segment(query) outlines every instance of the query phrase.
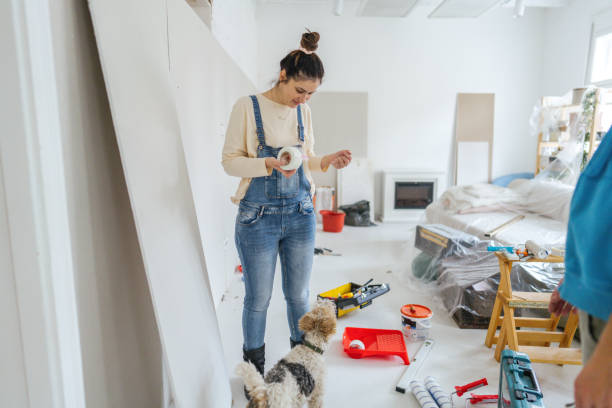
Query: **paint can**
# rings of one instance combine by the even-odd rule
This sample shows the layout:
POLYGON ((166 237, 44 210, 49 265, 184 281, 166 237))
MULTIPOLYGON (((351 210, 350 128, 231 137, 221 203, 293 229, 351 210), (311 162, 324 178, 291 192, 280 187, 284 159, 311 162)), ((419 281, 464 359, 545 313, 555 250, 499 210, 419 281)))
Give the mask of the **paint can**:
POLYGON ((429 339, 429 330, 431 327, 431 319, 433 316, 432 310, 425 306, 416 304, 406 304, 401 308, 402 328, 405 337, 410 341, 419 341, 429 339))

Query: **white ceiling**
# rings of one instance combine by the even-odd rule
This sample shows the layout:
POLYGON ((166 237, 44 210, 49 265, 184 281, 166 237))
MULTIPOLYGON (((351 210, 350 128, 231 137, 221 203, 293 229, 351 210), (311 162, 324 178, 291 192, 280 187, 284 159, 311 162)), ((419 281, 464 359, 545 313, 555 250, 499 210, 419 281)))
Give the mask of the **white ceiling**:
MULTIPOLYGON (((569 4, 570 0, 525 0, 525 5, 528 7, 563 7, 569 4)), ((259 3, 286 4, 290 5, 291 4, 333 4, 334 0, 258 0, 259 3)), ((418 0, 417 5, 438 5, 444 0, 418 0)), ((503 6, 514 7, 515 0, 510 0, 503 6)), ((364 0, 343 0, 348 3, 356 3, 364 0)), ((391 2, 398 3, 398 1, 393 1, 391 2)), ((503 3, 503 0, 499 1, 503 3)))
MULTIPOLYGON (((378 3, 381 8, 387 7, 390 5, 398 5, 402 6, 405 3, 413 3, 409 0, 344 0, 345 3, 361 3, 360 7, 367 3, 370 7, 374 7, 378 3)), ((530 7, 566 7, 570 2, 570 0, 525 0, 525 6, 530 7)), ((280 4, 285 4, 289 5, 294 4, 298 4, 302 5, 307 4, 334 4, 335 0, 258 0, 259 3, 280 4)), ((422 6, 439 6, 444 0, 417 0, 415 5, 422 6)), ((504 7, 514 7, 515 0, 499 0, 500 5, 504 7)), ((490 3, 492 0, 473 0, 471 3, 477 2, 490 3)))

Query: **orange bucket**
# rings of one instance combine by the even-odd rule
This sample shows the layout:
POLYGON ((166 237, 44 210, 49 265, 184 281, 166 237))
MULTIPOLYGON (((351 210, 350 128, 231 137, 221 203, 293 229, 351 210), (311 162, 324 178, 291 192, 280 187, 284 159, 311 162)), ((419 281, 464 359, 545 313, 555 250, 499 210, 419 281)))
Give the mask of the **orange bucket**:
POLYGON ((327 210, 321 210, 320 213, 322 215, 323 231, 330 232, 341 232, 343 228, 345 216, 345 212, 339 212, 327 210))

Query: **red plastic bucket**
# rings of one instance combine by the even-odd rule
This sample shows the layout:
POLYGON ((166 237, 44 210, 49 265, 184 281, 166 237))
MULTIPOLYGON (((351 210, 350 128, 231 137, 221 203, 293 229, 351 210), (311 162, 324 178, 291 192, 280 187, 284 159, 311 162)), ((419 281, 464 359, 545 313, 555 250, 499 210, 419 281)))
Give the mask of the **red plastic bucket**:
POLYGON ((327 232, 341 232, 343 228, 345 216, 345 212, 338 212, 327 210, 321 210, 320 213, 322 216, 323 230, 327 232))

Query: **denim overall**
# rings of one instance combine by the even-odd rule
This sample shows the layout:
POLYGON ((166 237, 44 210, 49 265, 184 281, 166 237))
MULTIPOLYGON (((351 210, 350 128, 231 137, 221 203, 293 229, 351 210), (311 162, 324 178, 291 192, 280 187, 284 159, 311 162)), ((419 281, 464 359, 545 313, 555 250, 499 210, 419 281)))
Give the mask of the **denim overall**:
MULTIPOLYGON (((240 201, 235 230, 236 245, 242 265, 245 285, 245 295, 242 321, 245 351, 263 346, 266 322, 266 316, 272 292, 277 256, 280 255, 283 293, 287 304, 287 314, 292 341, 301 341, 303 333, 298 329, 298 321, 309 310, 309 283, 313 260, 316 223, 313 205, 310 193, 310 184, 301 165, 293 176, 288 179, 274 168, 271 175, 252 179, 244 198, 240 201)), ((276 157, 281 148, 274 148, 266 144, 259 105, 256 96, 251 96, 253 105, 259 143, 257 151, 257 158, 276 157)), ((298 127, 297 131, 300 151, 304 141, 304 134, 300 106, 297 109, 298 127)))

